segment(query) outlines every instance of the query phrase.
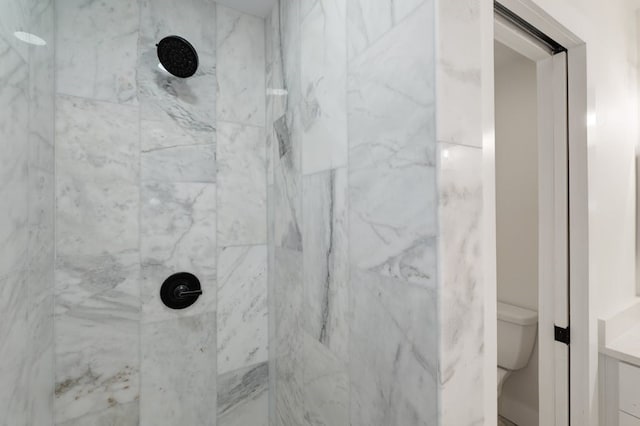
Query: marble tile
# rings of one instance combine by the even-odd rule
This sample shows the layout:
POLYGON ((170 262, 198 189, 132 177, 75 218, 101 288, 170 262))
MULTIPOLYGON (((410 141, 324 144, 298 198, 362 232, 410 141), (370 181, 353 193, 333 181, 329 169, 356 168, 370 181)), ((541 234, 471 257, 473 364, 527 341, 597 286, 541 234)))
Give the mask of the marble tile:
POLYGON ((216 108, 216 56, 215 52, 216 18, 216 8, 214 2, 203 0, 190 0, 178 3, 167 0, 143 0, 140 4, 140 38, 138 48, 138 59, 137 78, 141 117, 143 121, 142 144, 143 150, 155 148, 204 143, 211 143, 215 138, 216 108), (175 77, 161 70, 158 66, 156 45, 163 37, 175 34, 184 37, 198 50, 199 65, 195 75, 186 79, 175 77), (150 129, 152 120, 156 129, 150 129))
POLYGON ((442 423, 453 424, 482 424, 484 416, 482 398, 478 398, 478 389, 482 389, 483 380, 484 326, 482 275, 481 238, 482 192, 482 149, 459 145, 439 144, 440 157, 439 178, 439 214, 440 232, 439 251, 440 345, 439 365, 441 414, 442 423), (462 408, 459 403, 461 397, 467 402, 462 408))
POLYGON ((141 292, 143 315, 143 322, 150 322, 216 311, 216 185, 208 183, 171 183, 145 182, 141 189, 141 216, 146 219, 141 222, 140 251, 142 270, 141 292), (195 304, 185 310, 173 310, 163 305, 159 294, 160 286, 170 275, 178 272, 190 272, 197 276, 201 283, 203 293, 195 304))
MULTIPOLYGON (((216 50, 216 3, 208 0, 184 0, 178 3, 171 0, 139 0, 140 14, 140 46, 154 46, 163 38, 170 35, 177 35, 186 39, 194 46, 198 53, 215 54, 216 50)), ((215 60, 215 55, 210 56, 215 60)))
POLYGON ((216 378, 216 313, 212 312, 196 316, 143 324, 141 331, 141 377, 140 425, 159 426, 173 426, 178 424, 212 426, 216 425, 216 405, 215 400, 216 378))
POLYGON ((136 107, 65 96, 58 96, 56 102, 56 170, 60 176, 69 176, 80 179, 86 184, 113 185, 129 184, 137 185, 139 177, 139 127, 136 107))
POLYGON ((133 275, 127 289, 120 286, 85 299, 81 304, 65 307, 64 312, 59 312, 55 318, 56 363, 55 414, 56 421, 60 423, 96 413, 123 404, 134 402, 139 398, 139 300, 135 295, 138 280, 133 275))
POLYGON ((261 126, 265 126, 265 37, 264 20, 245 14, 218 4, 216 27, 217 31, 217 40, 216 47, 218 59, 217 88, 217 114, 218 120, 261 126))
POLYGON ((27 2, 23 1, 14 1, 4 0, 0 5, 1 14, 0 15, 0 51, 11 48, 13 52, 23 60, 28 62, 28 45, 20 41, 13 35, 15 31, 30 31, 30 14, 27 2))
POLYGON ((294 110, 279 118, 274 125, 277 140, 276 153, 274 163, 274 190, 273 194, 274 208, 277 213, 274 217, 274 239, 276 247, 282 247, 294 250, 302 250, 302 198, 301 159, 300 127, 297 119, 298 115, 294 110))
POLYGON ((167 149, 174 149, 199 145, 215 145, 216 139, 216 134, 213 128, 201 131, 180 126, 170 119, 157 121, 155 120, 140 120, 140 146, 143 153, 153 152, 158 150, 167 149))
POLYGON ((429 27, 433 22, 433 9, 424 6, 396 27, 364 54, 350 63, 349 87, 349 156, 350 247, 352 266, 426 286, 435 286, 436 234, 435 122, 433 75, 433 48, 428 41, 434 39, 429 27), (416 39, 424 40, 418 45, 414 44, 416 39))
POLYGON ((138 3, 125 0, 117 0, 109 2, 77 0, 67 0, 56 4, 56 44, 58 48, 56 54, 57 93, 120 103, 136 103, 136 72, 139 19, 138 3))
MULTIPOLYGON (((414 13, 416 8, 425 2, 425 0, 384 0, 373 2, 365 0, 347 0, 348 32, 348 54, 349 58, 353 58, 364 52, 366 49, 374 44, 387 32, 395 26, 400 24, 403 19, 414 13)), ((431 7, 433 7, 433 2, 429 1, 431 7)))
POLYGON ((347 0, 348 32, 348 57, 352 59, 364 51, 392 27, 393 23, 393 2, 389 0, 377 1, 373 2, 365 0, 347 0))
POLYGON ((303 280, 301 266, 303 261, 301 252, 285 249, 276 248, 274 262, 274 306, 272 311, 275 316, 275 339, 271 342, 275 347, 275 410, 273 414, 276 425, 305 425, 304 414, 304 346, 302 321, 303 317, 303 280))
POLYGON ((29 338, 24 338, 29 335, 27 287, 26 275, 23 271, 16 271, 10 274, 0 277, 0 355, 3 361, 0 366, 0 424, 28 424, 29 382, 30 357, 24 355, 28 353, 29 338))
POLYGON ((305 306, 304 311, 305 319, 304 323, 306 332, 317 341, 324 345, 345 363, 348 357, 349 278, 347 213, 348 186, 346 169, 337 169, 303 177, 303 247, 305 306))
MULTIPOLYGON (((30 389, 28 414, 29 418, 27 425, 53 426, 54 422, 53 409, 53 400, 55 388, 54 361, 55 354, 53 345, 48 345, 46 349, 33 354, 34 363, 29 366, 29 389, 30 389)), ((50 318, 48 323, 52 328, 54 319, 50 318)))
POLYGON ((130 116, 132 108, 128 106, 63 97, 59 96, 56 127, 56 195, 57 267, 59 274, 56 284, 57 311, 62 313, 76 306, 81 309, 85 300, 101 293, 112 291, 124 291, 124 297, 138 299, 133 290, 137 284, 138 229, 139 201, 138 172, 137 119, 130 116))
POLYGON ((286 91, 287 97, 286 102, 287 108, 294 106, 299 105, 302 95, 301 77, 300 73, 301 59, 301 23, 300 0, 279 0, 278 17, 277 22, 279 42, 278 44, 280 56, 281 66, 282 88, 286 91))
POLYGON ((437 355, 437 330, 436 293, 432 290, 368 272, 352 270, 352 297, 353 317, 350 332, 350 424, 354 426, 377 425, 436 425, 438 408, 437 355))
POLYGON ((30 7, 32 32, 50 42, 45 46, 29 46, 29 97, 30 101, 29 118, 29 166, 31 170, 35 168, 53 173, 54 169, 54 142, 55 88, 54 25, 55 19, 52 0, 32 0, 30 7))
POLYGON ((101 412, 87 415, 80 418, 60 423, 55 423, 59 426, 138 426, 139 424, 139 405, 137 401, 122 405, 117 405, 101 412))
POLYGON ((55 313, 56 369, 55 408, 56 422, 63 422, 99 412, 118 405, 135 401, 139 396, 138 375, 138 324, 140 311, 138 233, 139 199, 138 174, 138 129, 136 109, 130 106, 59 96, 57 100, 56 137, 57 258, 55 293, 56 300, 55 313))
POLYGON ((303 172, 306 174, 346 165, 348 156, 346 99, 347 70, 346 43, 346 1, 318 0, 301 22, 301 82, 303 93, 301 106, 303 130, 302 136, 303 152, 302 156, 303 172))
POLYGON ((268 360, 268 328, 267 291, 267 249, 265 245, 245 246, 224 247, 218 250, 218 321, 218 371, 219 375, 268 360))
POLYGON ((27 64, 14 49, 0 39, 0 105, 6 106, 0 116, 0 178, 0 197, 3 201, 1 209, 2 215, 0 222, 0 278, 23 268, 27 250, 28 184, 28 114, 29 110, 28 75, 27 64))
POLYGON ((219 207, 218 226, 218 237, 220 246, 256 244, 264 244, 266 240, 266 189, 265 142, 264 129, 259 127, 245 126, 232 123, 220 122, 218 132, 217 155, 218 177, 218 203, 219 207))
POLYGON ((191 77, 184 79, 173 76, 159 69, 155 44, 140 46, 137 74, 138 94, 140 105, 140 116, 142 120, 160 122, 163 130, 176 139, 174 135, 189 135, 181 142, 171 142, 171 146, 194 141, 210 140, 216 128, 216 94, 215 90, 216 78, 215 55, 204 53, 199 56, 199 67, 195 74, 191 77))
POLYGON ((482 147, 481 97, 481 37, 477 37, 481 33, 480 10, 480 0, 465 0, 453 2, 444 2, 438 6, 438 26, 437 91, 440 95, 437 100, 437 139, 440 141, 482 147))
MULTIPOLYGON (((53 317, 54 301, 54 261, 55 257, 54 236, 55 200, 55 184, 54 175, 32 168, 29 175, 29 247, 27 292, 29 328, 29 390, 29 424, 45 425, 53 425, 53 401, 55 377, 54 354, 54 321, 53 317)), ((20 353, 21 358, 25 355, 20 353)))
POLYGON ((349 376, 346 363, 337 359, 329 350, 312 336, 305 333, 304 348, 305 352, 304 371, 304 404, 306 424, 316 426, 346 426, 350 425, 349 414, 349 376))
POLYGON ((218 411, 217 426, 265 426, 269 425, 268 400, 268 380, 269 372, 267 362, 262 362, 237 370, 231 371, 218 377, 218 411))
POLYGON ((203 182, 216 183, 216 148, 214 144, 204 144, 206 145, 179 146, 155 149, 141 152, 141 180, 146 181, 175 182, 203 182))

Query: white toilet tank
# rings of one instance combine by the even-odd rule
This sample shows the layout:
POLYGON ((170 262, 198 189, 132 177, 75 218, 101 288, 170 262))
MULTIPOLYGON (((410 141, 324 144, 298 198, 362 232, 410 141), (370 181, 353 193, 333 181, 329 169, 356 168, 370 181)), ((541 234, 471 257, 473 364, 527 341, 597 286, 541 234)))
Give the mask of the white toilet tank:
POLYGON ((501 302, 497 302, 497 349, 498 366, 510 370, 517 370, 525 367, 529 360, 536 340, 537 328, 537 312, 501 302))

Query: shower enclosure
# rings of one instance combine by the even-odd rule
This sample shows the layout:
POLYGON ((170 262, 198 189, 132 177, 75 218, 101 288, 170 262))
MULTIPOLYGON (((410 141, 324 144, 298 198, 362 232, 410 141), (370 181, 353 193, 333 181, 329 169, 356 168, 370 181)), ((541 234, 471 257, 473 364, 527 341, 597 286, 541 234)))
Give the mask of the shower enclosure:
MULTIPOLYGON (((437 6, 433 0, 290 0, 246 2, 202 0, 0 0, 0 369, 0 425, 129 426, 420 425, 459 424, 446 419, 482 419, 481 402, 453 411, 453 392, 482 392, 482 307, 479 281, 480 147, 476 140, 452 130, 453 117, 436 97, 436 87, 452 91, 460 81, 474 97, 478 62, 437 54, 435 21, 463 17, 465 26, 478 24, 478 4, 437 6), (157 43, 170 35, 184 38, 198 54, 195 75, 177 77, 159 63, 157 43), (196 276, 202 292, 182 310, 167 307, 159 289, 176 272, 196 276)), ((193 61, 178 50, 170 53, 178 61, 193 61)))

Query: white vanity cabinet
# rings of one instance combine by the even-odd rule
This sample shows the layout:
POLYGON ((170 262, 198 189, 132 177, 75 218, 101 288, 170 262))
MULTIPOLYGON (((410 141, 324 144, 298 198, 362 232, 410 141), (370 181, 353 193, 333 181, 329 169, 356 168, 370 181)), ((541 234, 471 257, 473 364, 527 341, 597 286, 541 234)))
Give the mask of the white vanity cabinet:
POLYGON ((635 365, 601 354, 600 359, 600 426, 640 426, 640 366, 635 365))

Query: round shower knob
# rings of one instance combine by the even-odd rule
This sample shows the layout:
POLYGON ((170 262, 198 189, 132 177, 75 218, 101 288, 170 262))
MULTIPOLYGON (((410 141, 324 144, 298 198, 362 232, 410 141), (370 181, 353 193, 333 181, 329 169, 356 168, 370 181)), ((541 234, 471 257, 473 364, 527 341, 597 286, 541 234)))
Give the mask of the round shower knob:
POLYGON ((163 303, 168 307, 172 309, 183 309, 193 305, 202 293, 200 282, 196 276, 187 272, 181 272, 172 275, 165 280, 160 289, 160 296, 163 303))

